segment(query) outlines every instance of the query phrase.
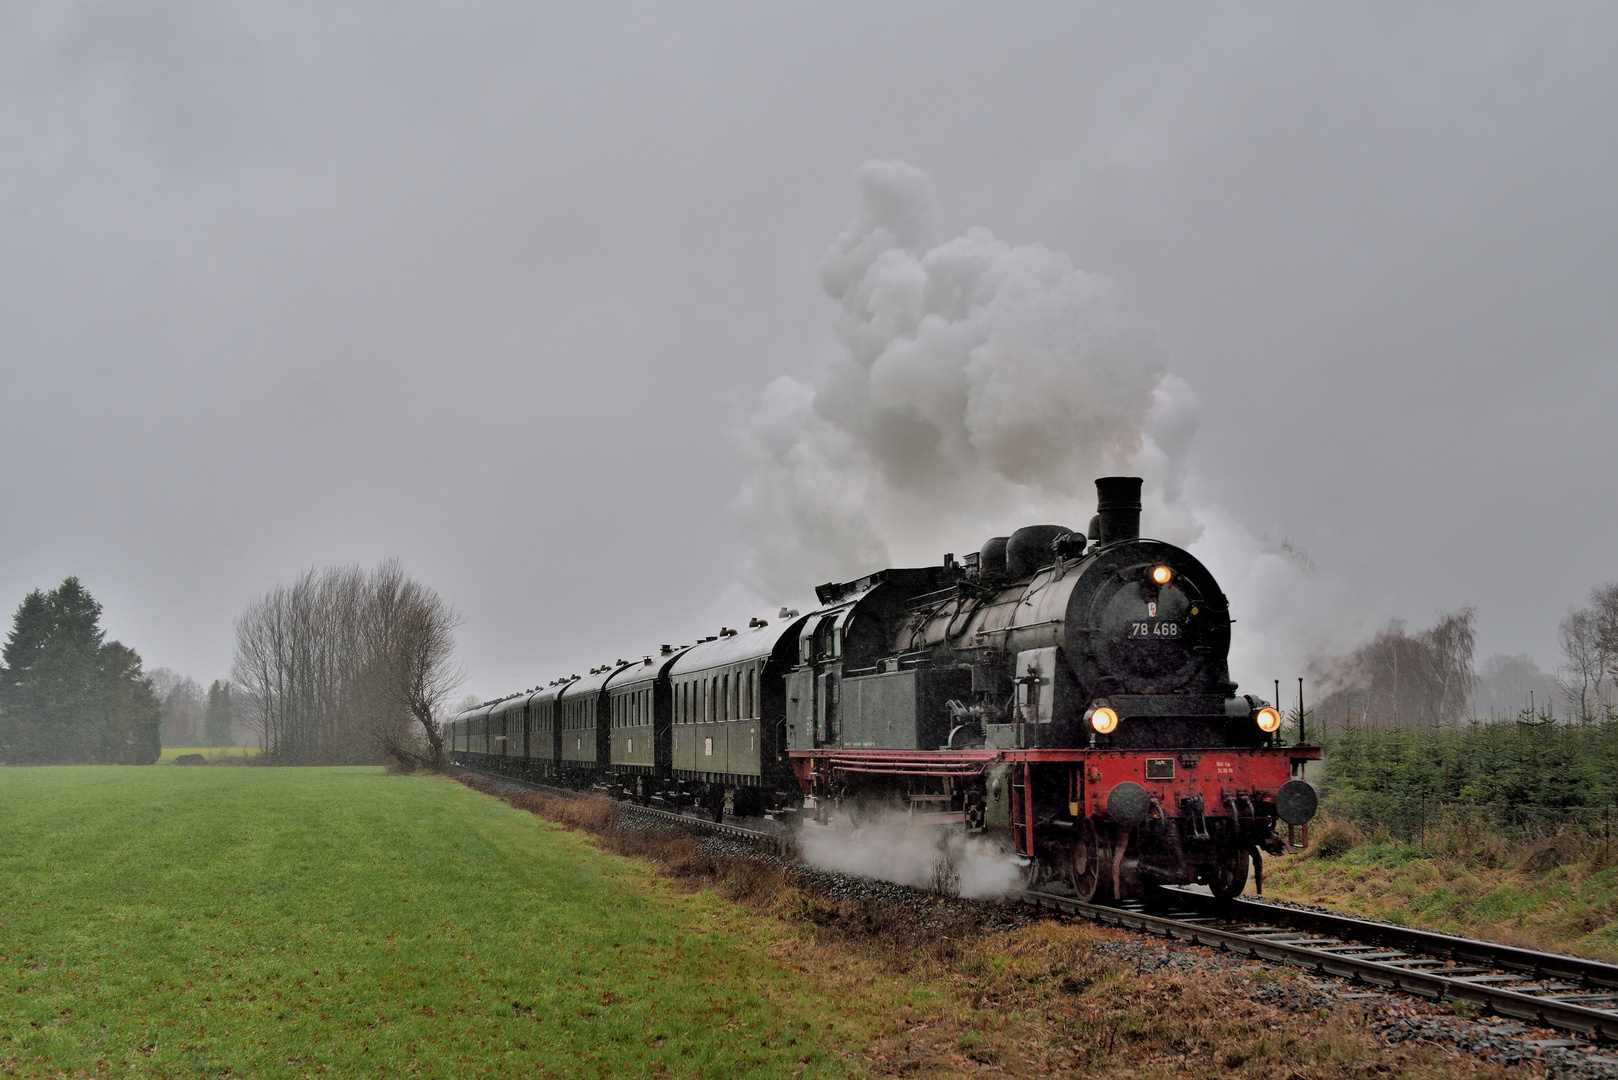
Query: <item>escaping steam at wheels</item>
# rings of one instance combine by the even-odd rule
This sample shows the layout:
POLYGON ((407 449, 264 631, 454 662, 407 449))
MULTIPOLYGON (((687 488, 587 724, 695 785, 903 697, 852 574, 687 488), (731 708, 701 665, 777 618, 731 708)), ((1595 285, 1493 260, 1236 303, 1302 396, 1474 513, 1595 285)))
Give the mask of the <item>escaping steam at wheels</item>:
POLYGON ((1098 511, 1086 532, 1039 524, 988 541, 979 552, 924 568, 893 568, 817 588, 818 610, 748 627, 569 678, 459 714, 450 722, 450 754, 461 764, 712 815, 769 816, 810 827, 858 827, 898 813, 915 824, 993 842, 1018 864, 1027 885, 1063 880, 1082 901, 1128 900, 1160 885, 1202 883, 1224 898, 1241 892, 1254 869, 1262 889, 1263 855, 1285 850, 1278 826, 1308 823, 1317 808, 1314 790, 1301 776, 1320 748, 1280 743, 1281 714, 1268 701, 1238 692, 1227 671, 1232 621, 1227 600, 1210 571, 1180 547, 1140 537, 1140 478, 1097 479, 1098 511))

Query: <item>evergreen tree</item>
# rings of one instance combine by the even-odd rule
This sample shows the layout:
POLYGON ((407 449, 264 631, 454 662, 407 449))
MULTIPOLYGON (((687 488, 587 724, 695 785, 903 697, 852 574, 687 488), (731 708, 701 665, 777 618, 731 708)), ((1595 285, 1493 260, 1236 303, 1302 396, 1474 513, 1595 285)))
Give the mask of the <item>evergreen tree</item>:
POLYGON ((142 674, 140 656, 123 644, 107 641, 98 621, 102 608, 77 579, 69 576, 54 592, 31 592, 15 612, 13 628, 0 652, 0 758, 7 763, 151 763, 159 757, 158 728, 162 708, 142 674))
POLYGON ((216 679, 209 688, 204 723, 204 734, 206 743, 211 746, 233 746, 232 716, 230 683, 216 679))

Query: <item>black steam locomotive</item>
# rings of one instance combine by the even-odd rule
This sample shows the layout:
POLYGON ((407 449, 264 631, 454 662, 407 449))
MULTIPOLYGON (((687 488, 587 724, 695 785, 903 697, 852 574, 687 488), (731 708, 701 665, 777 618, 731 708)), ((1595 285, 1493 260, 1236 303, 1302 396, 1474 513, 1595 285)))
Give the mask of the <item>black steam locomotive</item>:
POLYGON ((1265 853, 1283 850, 1276 824, 1304 825, 1315 812, 1314 790, 1299 776, 1320 749, 1279 743, 1280 713, 1265 701, 1238 693, 1226 666, 1232 625, 1226 597, 1202 563, 1178 547, 1139 537, 1140 479, 1098 479, 1099 509, 1086 534, 1055 526, 1030 526, 935 567, 890 569, 816 590, 821 607, 805 615, 783 609, 774 627, 756 618, 749 627, 551 682, 453 717, 449 745, 456 762, 716 815, 772 816, 830 824, 898 813, 914 823, 996 838, 1024 864, 1030 881, 1060 877, 1085 901, 1137 895, 1153 885, 1203 882, 1222 897, 1238 894, 1265 853))

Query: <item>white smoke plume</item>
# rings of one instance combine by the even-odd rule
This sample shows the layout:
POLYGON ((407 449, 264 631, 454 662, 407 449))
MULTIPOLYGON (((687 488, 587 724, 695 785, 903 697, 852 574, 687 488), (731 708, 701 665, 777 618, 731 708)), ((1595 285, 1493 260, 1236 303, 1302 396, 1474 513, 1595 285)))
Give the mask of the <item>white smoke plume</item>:
POLYGON ((766 597, 798 597, 820 580, 849 578, 882 566, 934 561, 941 536, 978 542, 1021 525, 1046 521, 1083 530, 1094 510, 1094 477, 1129 471, 1147 479, 1147 520, 1155 536, 1185 544, 1196 537, 1196 523, 1180 500, 1186 453, 1197 426, 1197 404, 1186 383, 1166 373, 1163 358, 1125 312, 1113 281, 1075 268, 1069 257, 1034 243, 1012 247, 980 227, 941 243, 935 231, 935 191, 927 174, 902 162, 868 162, 856 171, 861 210, 821 263, 821 285, 842 306, 836 330, 843 349, 811 386, 785 376, 771 383, 738 435, 748 473, 734 506, 751 542, 746 571, 749 585, 766 597))
POLYGON ((992 842, 979 837, 913 823, 904 814, 894 812, 863 823, 853 832, 805 825, 799 835, 799 855, 805 862, 825 869, 973 899, 1003 898, 1019 887, 1020 873, 1012 855, 992 842))
POLYGON ((766 602, 798 602, 816 582, 850 579, 883 566, 931 564, 949 544, 975 547, 989 537, 1041 522, 1084 530, 1095 508, 1094 478, 1115 473, 1143 476, 1143 533, 1194 550, 1220 579, 1239 617, 1231 673, 1254 692, 1305 670, 1310 654, 1332 646, 1322 634, 1342 637, 1353 599, 1344 585, 1253 535, 1217 506, 1193 506, 1185 494, 1190 446, 1199 425, 1199 406, 1189 384, 1167 371, 1164 358, 1126 312, 1116 284, 1039 244, 1009 245, 980 227, 947 241, 937 236, 935 187, 923 171, 902 162, 870 161, 855 171, 860 211, 821 261, 821 285, 840 306, 836 329, 841 348, 811 384, 783 376, 771 382, 736 434, 746 474, 734 507, 748 540, 744 584, 766 602))

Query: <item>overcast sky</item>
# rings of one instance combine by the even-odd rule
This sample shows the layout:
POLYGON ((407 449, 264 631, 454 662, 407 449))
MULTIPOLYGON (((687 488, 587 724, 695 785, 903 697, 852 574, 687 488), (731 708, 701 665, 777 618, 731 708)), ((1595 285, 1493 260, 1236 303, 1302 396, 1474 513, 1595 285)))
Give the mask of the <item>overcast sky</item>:
MULTIPOLYGON (((471 690, 492 695, 767 613, 739 582, 748 542, 732 507, 745 473, 735 434, 779 375, 813 383, 841 350, 821 262, 861 208, 854 172, 868 160, 905 161, 932 178, 942 239, 981 225, 1009 245, 1040 244, 1107 279, 1164 366, 1201 402, 1184 497, 1202 519, 1303 547, 1332 588, 1301 588, 1293 605, 1307 625, 1355 629, 1475 603, 1482 654, 1526 651, 1553 666, 1556 621, 1596 583, 1616 578, 1618 407, 1618 9, 1609 4, 995 5, 228 4, 210 3, 0 4, 0 605, 76 573, 106 606, 105 625, 146 659, 207 681, 229 671, 233 618, 254 595, 306 567, 396 557, 459 608, 471 690)), ((974 549, 999 522, 962 509, 931 555, 974 549)), ((1241 680, 1266 683, 1295 657, 1246 655, 1241 680)), ((1246 573, 1216 544, 1204 556, 1230 581, 1246 573)))

